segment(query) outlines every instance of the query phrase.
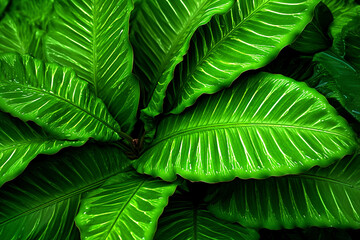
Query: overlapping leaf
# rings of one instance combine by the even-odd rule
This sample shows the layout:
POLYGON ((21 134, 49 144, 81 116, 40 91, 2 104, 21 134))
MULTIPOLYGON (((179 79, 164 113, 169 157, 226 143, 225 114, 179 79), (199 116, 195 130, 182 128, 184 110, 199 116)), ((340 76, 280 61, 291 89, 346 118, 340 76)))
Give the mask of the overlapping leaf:
POLYGON ((58 140, 48 135, 39 129, 36 129, 21 121, 12 117, 7 114, 0 112, 0 185, 1 187, 4 183, 13 179, 17 176, 24 170, 31 160, 35 158, 39 154, 54 154, 64 147, 73 146, 79 146, 85 143, 82 141, 68 141, 58 140))
POLYGON ((0 17, 7 6, 9 2, 9 0, 0 0, 0 17))
POLYGON ((202 0, 194 1, 172 0, 170 1, 142 1, 139 5, 132 23, 132 33, 131 38, 134 49, 135 56, 140 56, 134 59, 138 67, 147 77, 149 82, 144 82, 149 96, 148 106, 142 111, 147 116, 154 117, 163 111, 163 101, 168 84, 172 80, 174 70, 177 64, 181 62, 189 46, 190 38, 198 27, 208 22, 214 14, 225 13, 233 4, 234 0, 202 0))
POLYGON ((327 6, 324 3, 320 2, 315 9, 314 16, 311 22, 308 24, 304 30, 296 40, 295 42, 291 44, 291 47, 296 50, 305 53, 315 53, 328 48, 331 47, 332 43, 330 38, 327 33, 329 27, 333 20, 331 12, 327 6))
POLYGON ((156 229, 157 221, 168 201, 168 197, 174 193, 177 183, 167 183, 157 179, 153 179, 129 172, 122 173, 109 179, 99 188, 90 192, 85 196, 76 219, 76 223, 80 230, 83 239, 102 239, 106 240, 115 239, 152 239, 156 229))
POLYGON ((360 156, 352 158, 348 157, 327 168, 315 168, 306 173, 299 175, 293 175, 277 178, 271 178, 263 180, 257 180, 235 181, 231 183, 221 184, 216 187, 218 191, 209 207, 211 212, 215 213, 219 217, 232 221, 236 221, 247 227, 276 229, 285 228, 293 228, 297 227, 304 228, 311 226, 325 227, 360 228, 360 203, 358 200, 360 197, 360 183, 359 179, 360 169, 360 156))
POLYGON ((93 189, 101 185, 110 177, 123 172, 128 167, 129 162, 122 152, 113 147, 98 147, 94 145, 88 145, 88 146, 64 152, 51 158, 45 157, 32 165, 21 175, 13 181, 4 185, 0 192, 0 239, 35 239, 39 240, 58 239, 75 239, 68 234, 76 234, 75 228, 74 219, 79 207, 81 194, 93 189))
POLYGON ((208 24, 198 30, 192 41, 189 53, 186 59, 180 66, 180 79, 173 81, 173 85, 170 89, 169 97, 170 103, 174 106, 170 113, 180 113, 187 107, 192 105, 200 95, 214 93, 225 87, 229 86, 239 75, 248 70, 260 68, 264 66, 274 59, 281 49, 290 44, 311 20, 313 10, 318 2, 317 0, 264 0, 244 1, 238 0, 230 12, 222 16, 217 16, 208 24))
POLYGON ((316 89, 322 93, 328 98, 334 98, 338 100, 343 107, 359 121, 360 121, 360 73, 343 58, 339 56, 331 51, 325 51, 315 55, 313 60, 318 64, 317 66, 321 73, 319 77, 320 81, 316 89))
POLYGON ((91 92, 86 82, 79 80, 71 69, 60 67, 54 64, 45 64, 41 61, 27 56, 21 57, 15 54, 8 54, 0 56, 0 108, 25 121, 32 120, 49 132, 65 139, 86 139, 90 137, 100 141, 118 140, 121 133, 119 126, 108 112, 104 103, 91 92))
MULTIPOLYGON (((133 60, 132 50, 128 39, 129 17, 133 5, 131 0, 113 0, 97 1, 75 0, 63 0, 55 2, 55 8, 56 16, 49 26, 49 31, 46 40, 46 49, 48 59, 61 65, 73 68, 79 77, 89 82, 97 96, 103 100, 112 115, 118 117, 116 118, 122 126, 122 115, 131 118, 133 125, 135 122, 133 111, 136 111, 139 98, 138 86, 125 86, 129 84, 138 84, 137 82, 131 81, 125 81, 131 73, 133 60), (133 100, 132 104, 124 105, 119 103, 129 102, 133 100), (124 88, 130 91, 124 93, 124 88)), ((125 132, 130 129, 124 129, 125 132)))
POLYGON ((228 181, 236 177, 245 178, 264 178, 270 176, 299 173, 316 165, 325 166, 353 151, 356 145, 354 134, 344 119, 339 116, 322 95, 303 84, 282 76, 263 73, 244 78, 238 84, 215 95, 203 98, 197 105, 180 115, 175 115, 164 118, 159 124, 157 135, 154 141, 134 164, 138 172, 152 175, 168 181, 174 180, 177 174, 189 180, 209 182, 228 181))
POLYGON ((182 240, 186 239, 191 240, 248 240, 252 240, 259 239, 259 236, 255 230, 245 228, 239 225, 235 224, 215 218, 206 208, 206 204, 196 204, 186 199, 182 199, 174 199, 174 201, 170 201, 169 206, 166 207, 164 213, 159 220, 159 226, 154 239, 159 240, 182 240))

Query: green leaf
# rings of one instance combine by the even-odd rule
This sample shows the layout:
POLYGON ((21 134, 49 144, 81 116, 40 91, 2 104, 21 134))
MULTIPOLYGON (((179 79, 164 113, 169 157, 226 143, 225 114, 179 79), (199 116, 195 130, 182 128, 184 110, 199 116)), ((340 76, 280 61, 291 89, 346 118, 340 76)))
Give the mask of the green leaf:
POLYGON ((158 179, 154 179, 127 172, 129 173, 122 173, 109 179, 99 188, 88 193, 83 200, 78 214, 76 218, 76 223, 80 230, 83 239, 152 239, 156 229, 157 221, 168 202, 168 197, 172 195, 176 188, 177 184, 164 182, 158 179))
POLYGON ((321 2, 315 7, 314 17, 310 23, 306 27, 304 30, 296 40, 295 42, 291 44, 292 48, 300 52, 307 53, 309 54, 321 51, 331 47, 332 43, 330 38, 327 33, 329 27, 333 20, 331 12, 327 6, 321 2))
POLYGON ((351 11, 351 9, 358 6, 354 0, 323 0, 321 1, 327 5, 327 6, 331 11, 335 19, 339 16, 350 11, 351 11))
POLYGON ((146 75, 148 82, 144 82, 148 95, 147 107, 142 111, 144 115, 153 118, 163 111, 163 102, 166 90, 168 85, 173 78, 175 66, 181 62, 188 48, 191 37, 198 27, 208 22, 214 14, 226 13, 233 4, 235 0, 200 0, 194 1, 172 0, 170 1, 143 1, 140 3, 132 24, 131 41, 134 47, 135 56, 142 56, 134 59, 137 67, 146 75))
POLYGON ((130 163, 121 151, 113 147, 89 145, 84 147, 41 159, 32 163, 25 172, 13 181, 6 184, 0 191, 0 239, 35 239, 39 240, 60 239, 67 239, 72 229, 76 228, 74 222, 75 215, 77 214, 80 203, 81 194, 93 189, 101 185, 110 177, 123 172, 130 163))
POLYGON ((9 2, 9 0, 0 0, 0 17, 7 6, 9 2))
POLYGON ((36 29, 36 28, 20 18, 7 14, 0 22, 0 53, 14 52, 22 55, 29 54, 35 56, 42 56, 41 38, 42 34, 41 31, 36 29))
POLYGON ((159 123, 157 135, 153 142, 149 147, 134 164, 138 172, 152 175, 168 181, 174 180, 177 174, 188 180, 209 182, 228 181, 236 177, 245 178, 262 178, 287 174, 297 174, 316 165, 326 166, 347 154, 351 154, 356 145, 356 141, 353 132, 344 119, 339 116, 322 95, 307 86, 284 76, 265 73, 261 73, 243 79, 232 87, 214 95, 203 97, 197 105, 180 115, 172 115, 165 118, 159 123))
POLYGON ((197 239, 205 240, 252 240, 259 239, 258 233, 252 229, 245 228, 237 224, 230 223, 220 219, 215 218, 206 208, 206 204, 197 204, 187 199, 178 197, 177 199, 171 200, 169 204, 165 209, 164 213, 159 220, 159 226, 154 239, 157 240, 199 240, 197 239))
POLYGON ((54 64, 46 63, 28 56, 20 57, 14 54, 7 54, 0 56, 0 108, 4 111, 8 112, 24 121, 33 121, 42 127, 48 132, 54 134, 60 138, 74 140, 85 140, 91 137, 99 141, 105 141, 118 140, 121 133, 119 125, 115 121, 108 112, 104 103, 93 94, 88 87, 87 83, 77 78, 74 72, 70 69, 60 67, 54 64))
POLYGON ((317 167, 301 175, 293 175, 277 178, 273 177, 265 180, 241 180, 215 186, 217 191, 210 204, 209 208, 212 213, 221 218, 231 221, 236 221, 245 226, 249 227, 275 229, 286 228, 293 228, 297 227, 304 228, 312 226, 325 227, 360 228, 360 183, 359 179, 360 167, 360 156, 352 157, 348 157, 327 168, 321 168, 317 167))
POLYGON ((352 21, 357 17, 360 16, 360 6, 357 6, 353 7, 336 18, 334 18, 334 20, 332 24, 330 26, 330 33, 331 35, 334 39, 334 44, 335 46, 338 45, 337 41, 342 41, 342 32, 344 28, 345 27, 352 21))
POLYGON ((316 54, 313 59, 318 65, 317 66, 321 73, 319 77, 320 81, 319 85, 315 88, 322 93, 328 98, 333 98, 337 99, 344 108, 360 122, 360 73, 344 59, 340 57, 336 54, 330 51, 326 51, 316 54))
POLYGON ((360 7, 359 5, 358 14, 356 17, 354 17, 353 21, 349 23, 350 26, 344 37, 345 53, 345 54, 344 58, 355 67, 356 67, 358 72, 360 72, 360 28, 360 7))
POLYGON ((97 1, 75 0, 64 0, 55 2, 55 9, 56 15, 50 25, 48 34, 45 41, 48 60, 59 64, 73 68, 79 77, 89 83, 94 91, 96 96, 102 99, 108 108, 110 112, 122 126, 123 115, 133 118, 133 105, 138 103, 139 97, 137 82, 127 80, 132 71, 133 55, 128 37, 129 27, 129 18, 133 5, 131 0, 113 0, 97 1), (129 105, 118 104, 129 101, 134 101, 129 105), (123 90, 129 88, 133 90, 127 93, 123 90), (137 84, 134 86, 126 86, 129 84, 137 84))
POLYGON ((232 9, 226 15, 214 17, 210 23, 198 30, 192 41, 190 49, 186 59, 180 66, 180 79, 173 81, 173 85, 169 89, 169 99, 170 103, 173 107, 171 113, 177 114, 183 111, 186 107, 193 105, 197 98, 203 94, 212 94, 228 86, 241 74, 246 71, 262 67, 270 63, 285 46, 290 44, 311 20, 313 10, 319 1, 315 0, 264 0, 244 1, 238 0, 232 9))
POLYGON ((26 21, 30 23, 34 23, 45 30, 45 27, 52 16, 52 12, 54 3, 54 0, 13 0, 12 2, 10 11, 15 14, 22 18, 22 22, 26 21))
POLYGON ((84 144, 84 141, 70 141, 58 140, 48 135, 40 129, 37 129, 15 118, 11 117, 7 114, 0 112, 0 187, 6 182, 11 180, 18 176, 27 166, 31 160, 35 158, 39 154, 54 154, 63 148, 70 146, 80 146, 84 144))

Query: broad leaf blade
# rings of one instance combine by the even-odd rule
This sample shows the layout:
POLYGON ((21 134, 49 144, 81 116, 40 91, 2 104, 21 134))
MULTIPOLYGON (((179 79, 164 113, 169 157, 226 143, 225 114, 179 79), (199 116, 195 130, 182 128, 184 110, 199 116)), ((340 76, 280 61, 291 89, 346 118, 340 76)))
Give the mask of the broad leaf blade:
POLYGON ((235 181, 231 183, 223 184, 216 187, 218 191, 209 207, 210 211, 219 217, 232 221, 236 221, 245 226, 259 228, 279 229, 282 228, 293 228, 297 227, 304 228, 311 226, 325 227, 360 228, 360 183, 359 178, 360 168, 360 156, 352 158, 348 157, 327 168, 315 168, 306 173, 299 175, 293 175, 277 178, 271 178, 263 180, 257 180, 235 181))
POLYGON ((0 17, 7 6, 9 2, 9 0, 0 0, 0 17))
POLYGON ((64 152, 53 157, 44 157, 43 161, 34 162, 25 172, 13 181, 4 185, 0 192, 0 239, 37 239, 41 240, 56 239, 67 239, 72 229, 76 228, 74 223, 74 219, 78 211, 81 194, 93 189, 101 185, 110 177, 122 172, 130 164, 125 155, 116 148, 92 145, 89 145, 75 150, 64 152))
POLYGON ((165 209, 164 213, 159 220, 159 226, 154 239, 157 240, 180 240, 187 239, 195 240, 199 239, 204 240, 209 240, 213 239, 220 240, 252 240, 259 239, 258 233, 254 230, 245 228, 239 225, 215 218, 206 208, 206 204, 197 204, 192 202, 187 199, 178 198, 176 199, 171 199, 170 203, 165 209))
POLYGON ((236 177, 243 178, 262 178, 287 174, 297 174, 316 165, 326 166, 352 152, 356 145, 354 134, 343 118, 341 118, 321 94, 301 83, 279 75, 262 73, 245 78, 231 88, 224 90, 218 94, 204 97, 197 105, 180 115, 174 115, 164 118, 159 124, 157 135, 152 144, 134 164, 138 172, 152 175, 168 181, 174 180, 177 174, 191 181, 215 182, 232 180, 236 177))
POLYGON ((174 108, 170 112, 176 114, 181 112, 187 107, 193 105, 197 98, 203 94, 212 94, 228 86, 241 74, 246 71, 262 67, 269 63, 274 59, 281 49, 290 44, 311 20, 313 10, 318 2, 317 0, 266 0, 244 1, 238 0, 230 12, 222 16, 215 16, 210 23, 198 30, 192 41, 189 53, 186 60, 180 66, 180 80, 173 81, 173 85, 170 89, 169 97, 170 103, 174 108))
POLYGON ((97 1, 75 0, 62 0, 55 3, 55 8, 56 16, 51 23, 49 27, 49 31, 45 41, 48 60, 59 64, 73 68, 80 78, 90 83, 96 95, 104 101, 113 116, 117 116, 116 120, 122 125, 121 118, 124 115, 132 118, 134 122, 133 113, 134 110, 131 103, 129 109, 126 105, 118 104, 132 100, 137 106, 139 93, 129 92, 124 92, 122 88, 134 88, 131 86, 124 86, 124 84, 139 84, 135 81, 125 81, 131 73, 133 60, 133 53, 128 39, 129 19, 130 13, 133 7, 131 0, 113 0, 97 1))
POLYGON ((18 176, 27 166, 31 160, 35 158, 39 154, 54 154, 63 148, 70 146, 80 146, 84 144, 84 141, 70 141, 58 140, 48 135, 42 131, 34 128, 23 122, 4 113, 0 112, 0 187, 6 182, 11 180, 18 176))
POLYGON ((198 27, 207 23, 214 14, 225 13, 233 4, 234 0, 203 0, 193 1, 173 0, 171 1, 144 1, 140 3, 132 24, 132 29, 131 38, 135 55, 142 57, 135 58, 135 62, 138 68, 146 75, 148 82, 144 82, 148 95, 147 107, 143 111, 144 115, 151 118, 156 116, 163 111, 163 101, 165 97, 165 92, 169 83, 173 78, 174 70, 177 64, 181 62, 189 46, 190 38, 198 27))
POLYGON ((319 77, 320 82, 316 88, 319 92, 323 93, 327 98, 333 98, 337 99, 344 108, 360 122, 360 73, 343 58, 334 53, 330 51, 326 51, 316 54, 313 59, 317 64, 318 69, 321 73, 319 77))
POLYGON ((8 54, 0 56, 0 108, 25 121, 33 121, 45 129, 46 131, 64 139, 77 140, 77 139, 84 140, 90 137, 100 141, 119 140, 120 127, 108 112, 104 103, 93 94, 88 87, 87 83, 80 80, 71 69, 60 67, 54 64, 46 64, 39 60, 27 56, 21 57, 14 54, 8 54))
POLYGON ((122 173, 109 179, 99 188, 90 192, 85 196, 76 219, 76 223, 80 230, 83 239, 152 239, 156 229, 157 221, 168 202, 168 197, 172 195, 176 188, 177 184, 164 182, 158 179, 153 179, 129 172, 127 173, 122 173))

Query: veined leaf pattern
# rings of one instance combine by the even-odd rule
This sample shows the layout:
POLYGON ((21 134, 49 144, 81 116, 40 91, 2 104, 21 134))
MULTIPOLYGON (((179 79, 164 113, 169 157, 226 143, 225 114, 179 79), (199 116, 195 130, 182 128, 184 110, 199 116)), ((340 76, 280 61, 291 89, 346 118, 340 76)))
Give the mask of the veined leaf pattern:
POLYGON ((283 76, 264 73, 260 73, 255 75, 249 76, 232 87, 214 95, 204 97, 197 105, 182 114, 169 116, 163 119, 159 124, 158 131, 153 143, 149 147, 134 164, 138 172, 144 173, 170 181, 174 180, 177 174, 191 181, 215 182, 232 180, 236 177, 243 178, 261 178, 299 173, 316 165, 326 166, 352 152, 357 145, 353 131, 328 103, 324 96, 304 84, 283 76))
POLYGON ((119 150, 113 147, 90 145, 69 151, 50 157, 46 156, 27 168, 24 173, 14 180, 4 185, 0 192, 0 239, 35 239, 39 240, 60 239, 74 239, 70 234, 76 227, 74 223, 75 216, 79 209, 81 194, 100 186, 109 178, 120 173, 128 170, 129 162, 124 154, 119 150))
POLYGON ((167 183, 159 179, 155 179, 143 176, 133 173, 122 173, 109 179, 99 188, 88 193, 83 200, 77 217, 76 218, 76 223, 80 230, 82 237, 88 239, 102 239, 106 240, 115 239, 152 239, 156 229, 157 221, 168 201, 168 197, 172 195, 176 189, 177 183, 167 183))
POLYGON ((188 239, 195 240, 199 239, 204 240, 254 240, 259 239, 259 235, 255 230, 243 227, 237 224, 235 224, 215 218, 206 208, 206 204, 196 204, 186 199, 182 199, 178 197, 178 199, 172 199, 169 204, 165 209, 164 213, 159 220, 159 226, 154 239, 157 240, 179 240, 188 239))
POLYGON ((71 69, 63 68, 51 63, 46 64, 41 61, 27 56, 21 57, 15 54, 5 54, 0 57, 0 108, 4 111, 8 112, 24 121, 33 121, 42 127, 48 132, 62 139, 79 140, 84 140, 91 137, 97 140, 102 141, 119 140, 121 132, 120 127, 107 110, 103 102, 94 95, 90 90, 87 83, 77 78, 75 74, 71 69))
POLYGON ((55 3, 55 7, 56 16, 49 26, 49 32, 46 38, 46 46, 47 56, 50 61, 73 68, 80 78, 90 83, 96 95, 104 101, 112 115, 117 117, 122 120, 120 116, 125 115, 132 118, 135 123, 135 118, 132 112, 137 110, 137 105, 140 98, 135 99, 133 104, 123 105, 118 103, 128 101, 140 93, 131 91, 118 93, 124 88, 124 82, 128 84, 137 84, 137 82, 128 83, 125 79, 131 74, 133 59, 133 54, 128 38, 130 13, 133 8, 132 0, 113 0, 97 1, 75 0, 62 0, 55 3))
POLYGON ((39 154, 54 154, 63 148, 70 146, 80 146, 84 144, 84 141, 72 141, 58 140, 48 135, 40 129, 36 129, 23 122, 18 119, 14 118, 7 114, 0 112, 0 186, 16 177, 24 170, 31 160, 35 158, 39 154))
POLYGON ((233 4, 234 0, 199 0, 195 1, 173 0, 165 1, 142 1, 137 10, 132 25, 131 41, 134 47, 134 52, 136 56, 142 56, 135 59, 135 63, 147 77, 148 82, 143 82, 149 95, 147 107, 141 112, 151 118, 156 116, 163 111, 163 102, 166 90, 168 85, 173 78, 174 70, 177 64, 181 62, 189 46, 190 38, 198 27, 207 23, 214 14, 225 13, 233 4))
POLYGON ((174 106, 170 113, 180 113, 187 107, 193 105, 198 97, 203 94, 212 94, 228 86, 241 74, 246 71, 262 67, 269 63, 275 58, 282 48, 290 44, 311 20, 313 10, 319 1, 315 0, 261 0, 249 1, 237 0, 233 8, 227 14, 220 16, 216 16, 205 26, 200 28, 194 36, 191 43, 189 53, 183 63, 180 64, 180 78, 172 82, 173 84, 169 89, 169 95, 170 104, 174 106))
POLYGON ((304 228, 312 226, 323 227, 360 228, 360 222, 360 182, 359 178, 360 170, 360 155, 352 158, 348 157, 327 168, 321 168, 317 167, 304 174, 258 180, 235 181, 231 183, 226 183, 216 186, 217 191, 210 204, 209 208, 212 213, 219 217, 232 221, 236 221, 245 226, 249 227, 274 229, 299 227, 304 228))

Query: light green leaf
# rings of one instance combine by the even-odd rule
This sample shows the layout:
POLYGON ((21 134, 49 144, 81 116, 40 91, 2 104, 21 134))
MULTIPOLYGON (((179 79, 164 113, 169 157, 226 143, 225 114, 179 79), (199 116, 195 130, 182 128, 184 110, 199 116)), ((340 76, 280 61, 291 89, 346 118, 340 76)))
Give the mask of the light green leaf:
POLYGON ((141 176, 137 174, 129 173, 122 173, 109 179, 99 188, 90 192, 85 196, 76 219, 76 223, 80 230, 83 239, 102 239, 106 240, 115 239, 152 239, 156 229, 157 221, 168 202, 168 197, 174 193, 177 183, 167 183, 160 180, 141 176))
POLYGON ((348 12, 349 11, 351 11, 351 9, 359 5, 353 0, 320 0, 327 5, 327 6, 331 11, 335 19, 341 15, 348 12))
POLYGON ((159 220, 159 226, 154 239, 157 240, 222 240, 252 240, 259 239, 258 233, 254 230, 245 228, 237 224, 234 224, 214 217, 206 208, 206 204, 197 204, 187 199, 178 197, 177 199, 171 199, 170 203, 165 209, 164 213, 159 220))
POLYGON ((159 124, 156 137, 150 146, 134 164, 138 172, 152 175, 168 181, 174 180, 177 174, 188 180, 209 182, 228 181, 236 177, 243 178, 262 178, 287 174, 297 174, 316 165, 326 166, 352 152, 356 145, 353 131, 328 103, 324 97, 313 89, 307 87, 305 83, 300 83, 284 76, 265 73, 261 73, 243 79, 232 87, 216 94, 202 98, 197 105, 180 115, 174 115, 164 118, 159 124))
POLYGON ((336 18, 334 18, 334 20, 332 24, 330 26, 330 33, 333 38, 334 38, 335 46, 336 46, 342 43, 337 43, 337 41, 342 41, 342 32, 344 28, 345 27, 355 18, 359 16, 360 16, 360 6, 355 6, 353 7, 336 18))
POLYGON ((337 99, 344 108, 360 122, 360 72, 357 72, 355 68, 348 63, 347 61, 336 54, 330 51, 327 51, 316 54, 313 59, 317 63, 317 67, 321 73, 319 77, 320 81, 316 89, 328 98, 333 98, 337 99))
POLYGON ((331 12, 327 6, 321 2, 316 6, 312 21, 308 24, 304 30, 296 40, 296 41, 289 46, 294 49, 300 52, 309 54, 318 52, 327 48, 331 47, 332 43, 330 38, 327 33, 329 27, 333 20, 331 12))
POLYGON ((113 147, 89 145, 84 147, 64 152, 58 155, 43 158, 33 162, 24 173, 14 180, 4 185, 0 192, 0 239, 34 239, 38 240, 61 239, 75 239, 69 236, 72 229, 76 228, 74 222, 75 215, 77 214, 80 203, 81 194, 93 189, 101 185, 110 177, 123 172, 128 167, 129 162, 121 151, 113 147))
MULTIPOLYGON (((134 47, 135 56, 142 56, 135 58, 135 62, 138 68, 146 75, 148 82, 143 81, 147 92, 147 107, 142 111, 145 116, 152 118, 156 116, 163 111, 163 101, 165 97, 165 92, 169 83, 173 78, 175 67, 183 58, 187 51, 191 37, 198 27, 208 22, 214 14, 226 13, 233 4, 235 0, 200 0, 194 1, 173 0, 169 1, 142 1, 139 5, 132 23, 131 41, 134 47)), ((146 120, 146 117, 141 118, 146 120)))
POLYGON ((129 23, 129 18, 133 5, 131 0, 113 0, 97 1, 75 0, 63 0, 55 2, 55 7, 56 16, 50 24, 48 34, 45 41, 48 60, 59 64, 73 68, 80 78, 90 83, 95 93, 95 95, 103 100, 112 115, 118 117, 116 118, 122 127, 122 116, 133 117, 133 105, 138 104, 138 100, 139 93, 134 91, 139 86, 127 86, 127 84, 139 84, 136 82, 126 80, 131 73, 133 61, 133 53, 128 39, 129 23), (129 105, 118 104, 128 101, 134 101, 129 105), (123 91, 130 88, 134 90, 129 92, 123 91))
POLYGON ((63 148, 70 146, 80 146, 84 144, 84 141, 70 141, 58 140, 48 135, 40 129, 37 129, 23 122, 4 113, 0 112, 0 187, 6 182, 11 180, 18 176, 27 166, 31 160, 35 158, 39 154, 54 154, 63 148))
POLYGON ((230 183, 220 184, 216 186, 217 191, 209 207, 210 211, 217 216, 230 221, 236 221, 245 226, 249 227, 274 229, 299 227, 304 228, 312 226, 323 227, 360 228, 360 183, 359 179, 360 169, 360 156, 352 158, 348 157, 327 168, 321 168, 317 167, 301 175, 293 175, 277 178, 271 178, 263 180, 243 180, 235 181, 230 183))
POLYGON ((269 63, 275 58, 282 48, 290 44, 311 20, 313 10, 319 1, 317 0, 262 0, 246 1, 238 0, 232 9, 226 15, 214 17, 210 23, 198 30, 191 43, 190 49, 186 59, 180 66, 179 70, 180 74, 180 79, 173 81, 173 85, 169 89, 169 99, 170 103, 173 107, 171 113, 177 114, 183 111, 186 107, 193 105, 197 98, 203 94, 212 94, 228 86, 241 74, 246 71, 262 67, 269 63))
POLYGON ((0 56, 0 108, 4 111, 8 112, 24 121, 33 121, 42 127, 48 132, 53 134, 62 139, 79 140, 85 140, 91 137, 100 141, 105 141, 118 140, 121 133, 119 126, 108 112, 104 103, 93 94, 88 87, 87 83, 77 78, 74 72, 70 69, 60 67, 54 64, 46 64, 41 61, 28 56, 20 57, 14 54, 7 54, 0 56))

